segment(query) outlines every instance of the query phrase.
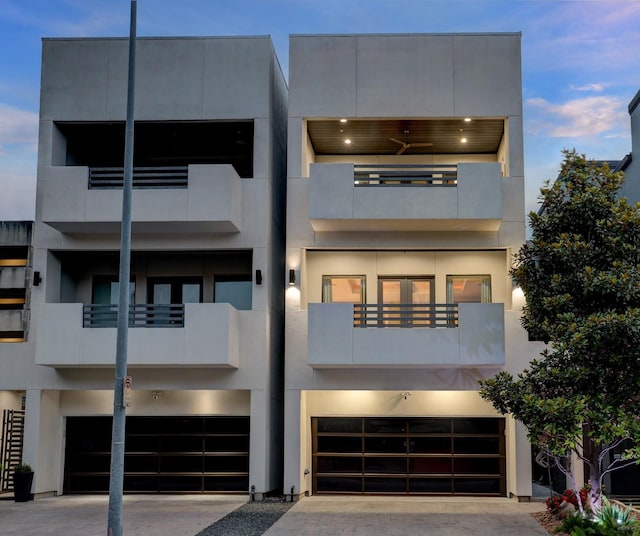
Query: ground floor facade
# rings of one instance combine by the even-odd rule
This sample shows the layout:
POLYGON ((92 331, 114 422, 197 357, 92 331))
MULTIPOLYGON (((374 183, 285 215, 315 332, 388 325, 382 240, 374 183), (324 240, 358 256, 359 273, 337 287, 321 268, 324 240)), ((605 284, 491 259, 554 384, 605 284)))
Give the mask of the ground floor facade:
MULTIPOLYGON (((203 493, 248 494, 252 489, 260 495, 279 488, 278 467, 273 460, 281 443, 272 431, 278 426, 270 414, 271 402, 262 390, 219 390, 160 389, 134 391, 131 407, 127 409, 125 432, 124 493, 203 493)), ((35 474, 33 492, 39 494, 108 493, 109 480, 113 403, 113 391, 84 389, 80 390, 49 390, 5 391, 0 393, 3 413, 22 415, 21 459, 33 466, 35 474)), ((3 434, 3 451, 7 450, 10 439, 3 434)))
POLYGON ((500 415, 474 391, 421 391, 407 390, 325 390, 289 391, 286 400, 285 435, 285 488, 302 494, 415 495, 512 496, 531 497, 531 451, 525 430, 512 419, 500 415))

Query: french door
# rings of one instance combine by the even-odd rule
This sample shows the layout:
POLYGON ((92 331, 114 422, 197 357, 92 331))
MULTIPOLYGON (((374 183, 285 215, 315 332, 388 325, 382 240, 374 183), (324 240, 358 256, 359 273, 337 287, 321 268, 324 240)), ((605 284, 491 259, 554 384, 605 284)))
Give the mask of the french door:
POLYGON ((434 303, 434 277, 417 277, 402 276, 398 277, 379 277, 378 289, 379 303, 382 303, 380 321, 382 325, 390 327, 400 327, 427 326, 433 322, 432 311, 429 305, 434 303))

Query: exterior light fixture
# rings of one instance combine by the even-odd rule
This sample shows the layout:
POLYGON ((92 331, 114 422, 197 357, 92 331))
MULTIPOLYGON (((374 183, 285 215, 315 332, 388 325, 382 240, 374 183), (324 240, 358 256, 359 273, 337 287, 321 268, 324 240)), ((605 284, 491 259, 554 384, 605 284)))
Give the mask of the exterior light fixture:
POLYGON ((466 137, 464 137, 460 139, 460 142, 464 144, 468 142, 466 141, 468 141, 466 137))
POLYGON ((290 286, 294 286, 296 283, 295 271, 294 269, 290 269, 289 272, 288 285, 290 286))
POLYGON ((465 120, 463 121, 468 123, 472 121, 473 120, 469 117, 465 117, 464 119, 465 120))
POLYGON ((259 269, 258 268, 255 272, 255 279, 256 285, 261 285, 262 283, 262 271, 259 269))
POLYGON ((42 281, 41 272, 39 271, 34 271, 33 276, 33 280, 32 282, 33 286, 39 286, 42 281))
POLYGON ((152 397, 154 401, 156 401, 160 398, 161 394, 161 392, 159 391, 153 391, 152 393, 152 397))
POLYGON ((352 144, 351 143, 351 139, 348 138, 344 140, 344 143, 348 145, 352 144))
POLYGON ((341 118, 340 121, 340 123, 347 123, 347 119, 345 118, 341 118))
POLYGON ((405 400, 406 400, 413 394, 410 392, 402 392, 401 395, 404 399, 405 400))

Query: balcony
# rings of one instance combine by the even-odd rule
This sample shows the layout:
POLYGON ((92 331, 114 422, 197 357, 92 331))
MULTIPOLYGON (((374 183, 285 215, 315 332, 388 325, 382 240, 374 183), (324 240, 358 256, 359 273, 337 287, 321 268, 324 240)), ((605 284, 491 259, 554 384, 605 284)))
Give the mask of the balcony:
POLYGON ((495 231, 499 229, 502 217, 502 179, 500 163, 462 163, 455 165, 365 165, 343 164, 312 164, 310 171, 309 202, 309 217, 314 231, 495 231))
POLYGON ((397 368, 428 367, 498 367, 505 364, 504 306, 500 303, 468 303, 441 305, 358 305, 335 303, 310 303, 308 309, 308 364, 314 368, 359 367, 393 367, 397 368))
MULTIPOLYGON (((132 213, 132 230, 133 234, 178 233, 235 233, 241 231, 241 180, 231 164, 204 164, 174 167, 135 168, 133 176, 132 213)), ((76 234, 116 234, 120 232, 122 213, 122 168, 91 168, 87 166, 55 166, 44 168, 41 172, 42 208, 42 220, 61 232, 76 234)))
MULTIPOLYGON (((129 366, 182 367, 214 367, 235 368, 239 367, 240 339, 239 312, 227 303, 188 303, 176 305, 158 305, 138 304, 132 305, 129 320, 130 329, 128 335, 128 362, 129 366)), ((78 303, 46 303, 34 307, 33 315, 38 327, 36 331, 36 364, 57 367, 96 367, 113 366, 115 362, 117 305, 91 306, 78 303)))
POLYGON ((29 319, 29 311, 24 309, 17 309, 11 310, 0 310, 0 336, 12 333, 23 333, 27 331, 29 319))

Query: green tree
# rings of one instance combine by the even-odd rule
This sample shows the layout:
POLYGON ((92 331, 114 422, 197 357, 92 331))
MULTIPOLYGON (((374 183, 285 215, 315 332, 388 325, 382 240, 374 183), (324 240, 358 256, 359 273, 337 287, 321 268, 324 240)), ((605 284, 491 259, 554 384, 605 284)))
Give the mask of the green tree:
POLYGON ((624 174, 611 172, 608 166, 591 161, 574 151, 564 151, 564 159, 558 179, 540 190, 541 211, 529 215, 533 238, 516 254, 511 276, 524 292, 526 304, 523 310, 522 325, 536 339, 547 343, 546 350, 516 377, 505 371, 480 383, 480 394, 503 414, 509 413, 526 426, 530 441, 549 455, 570 479, 577 494, 582 483, 576 482, 572 468, 561 461, 575 453, 588 467, 590 491, 589 506, 600 508, 603 478, 607 473, 637 462, 640 455, 640 205, 631 206, 619 194, 624 174), (614 457, 612 451, 622 446, 626 449, 623 457, 614 457))

